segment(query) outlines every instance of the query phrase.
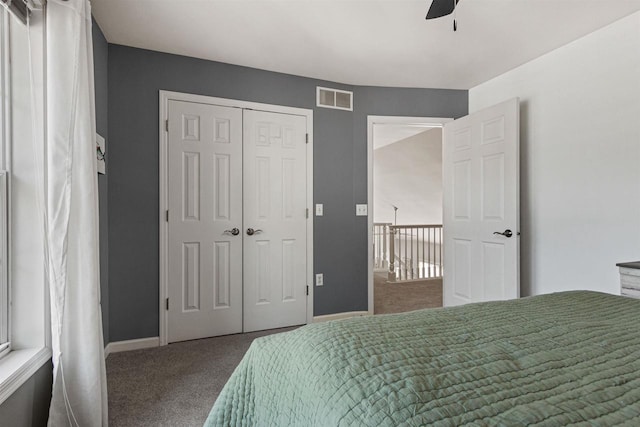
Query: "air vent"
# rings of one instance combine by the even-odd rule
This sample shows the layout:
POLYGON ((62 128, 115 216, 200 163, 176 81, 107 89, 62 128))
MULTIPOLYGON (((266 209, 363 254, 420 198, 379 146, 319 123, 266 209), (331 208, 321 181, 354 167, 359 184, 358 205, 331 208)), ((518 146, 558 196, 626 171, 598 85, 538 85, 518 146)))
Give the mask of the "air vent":
POLYGON ((352 111, 353 109, 353 92, 341 90, 322 87, 317 87, 317 106, 320 107, 352 111))

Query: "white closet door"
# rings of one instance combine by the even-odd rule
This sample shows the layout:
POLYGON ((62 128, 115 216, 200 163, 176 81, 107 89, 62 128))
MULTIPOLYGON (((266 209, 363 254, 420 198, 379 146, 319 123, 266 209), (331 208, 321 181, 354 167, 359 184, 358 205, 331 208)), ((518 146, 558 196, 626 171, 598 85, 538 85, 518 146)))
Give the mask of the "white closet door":
POLYGON ((519 99, 513 99, 448 123, 444 127, 443 156, 444 218, 444 256, 443 297, 445 306, 458 305, 473 302, 519 298, 520 291, 519 252, 519 99))
POLYGON ((169 101, 168 163, 169 228, 168 245, 168 292, 169 298, 168 341, 172 342, 242 332, 242 113, 240 109, 185 102, 169 101), (235 236, 232 232, 234 227, 239 231, 235 236))
POLYGON ((244 231, 244 332, 262 330, 306 323, 306 143, 306 117, 250 110, 244 110, 244 231))

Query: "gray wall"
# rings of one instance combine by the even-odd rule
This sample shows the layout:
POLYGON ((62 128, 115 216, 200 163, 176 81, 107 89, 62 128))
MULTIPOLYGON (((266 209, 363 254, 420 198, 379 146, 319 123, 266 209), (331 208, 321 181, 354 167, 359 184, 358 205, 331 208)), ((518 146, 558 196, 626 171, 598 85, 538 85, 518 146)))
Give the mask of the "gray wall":
POLYGON ((314 202, 324 203, 324 216, 314 220, 314 270, 325 274, 325 287, 315 289, 314 314, 319 315, 345 311, 367 310, 367 222, 365 217, 355 217, 355 203, 365 203, 367 199, 367 167, 366 122, 368 114, 459 117, 467 113, 467 91, 357 87, 115 45, 109 45, 108 101, 109 133, 108 215, 109 251, 109 315, 110 341, 158 336, 158 202, 158 90, 166 90, 314 109, 314 202), (355 111, 349 112, 315 108, 315 89, 318 85, 354 91, 355 111))
POLYGON ((6 400, 0 406, 0 425, 10 427, 42 427, 47 425, 52 385, 52 365, 49 361, 41 367, 36 373, 23 384, 6 400))
MULTIPOLYGON (((96 123, 97 132, 107 140, 107 151, 109 147, 107 114, 108 110, 108 44, 101 30, 94 19, 93 22, 94 75, 95 83, 96 123)), ((108 287, 109 281, 108 270, 108 196, 108 176, 98 174, 99 202, 99 213, 100 265, 101 298, 104 339, 105 344, 109 342, 109 298, 108 287)), ((105 159, 108 164, 108 155, 105 159)))

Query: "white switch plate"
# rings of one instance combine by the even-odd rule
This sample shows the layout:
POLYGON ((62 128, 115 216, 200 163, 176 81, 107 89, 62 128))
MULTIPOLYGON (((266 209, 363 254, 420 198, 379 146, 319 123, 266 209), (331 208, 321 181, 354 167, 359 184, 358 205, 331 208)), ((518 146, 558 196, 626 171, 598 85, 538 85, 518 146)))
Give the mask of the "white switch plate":
POLYGON ((323 275, 321 272, 320 274, 316 274, 316 286, 323 286, 323 275))
POLYGON ((356 216, 367 216, 368 214, 367 204, 356 204, 356 216))
POLYGON ((323 204, 316 204, 315 207, 315 215, 318 216, 323 216, 323 204))

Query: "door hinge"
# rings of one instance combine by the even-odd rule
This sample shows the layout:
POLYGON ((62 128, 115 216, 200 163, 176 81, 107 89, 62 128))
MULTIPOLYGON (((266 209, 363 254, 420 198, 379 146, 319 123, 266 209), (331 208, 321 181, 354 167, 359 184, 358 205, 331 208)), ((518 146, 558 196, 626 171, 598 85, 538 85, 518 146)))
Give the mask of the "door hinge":
POLYGON ((309 216, 309 208, 306 208, 306 217, 308 220, 309 216))
POLYGON ((165 120, 165 129, 168 133, 169 129, 169 120, 165 120))
POLYGON ((305 134, 305 143, 308 144, 309 142, 309 134, 307 134, 309 133, 305 134))
POLYGON ((166 307, 166 310, 169 310, 169 298, 166 298, 166 305, 165 303, 166 307))
POLYGON ((168 223, 169 220, 169 210, 166 210, 165 213, 165 218, 168 223))
POLYGON ((309 293, 309 287, 307 284, 306 289, 306 294, 308 297, 309 293))

